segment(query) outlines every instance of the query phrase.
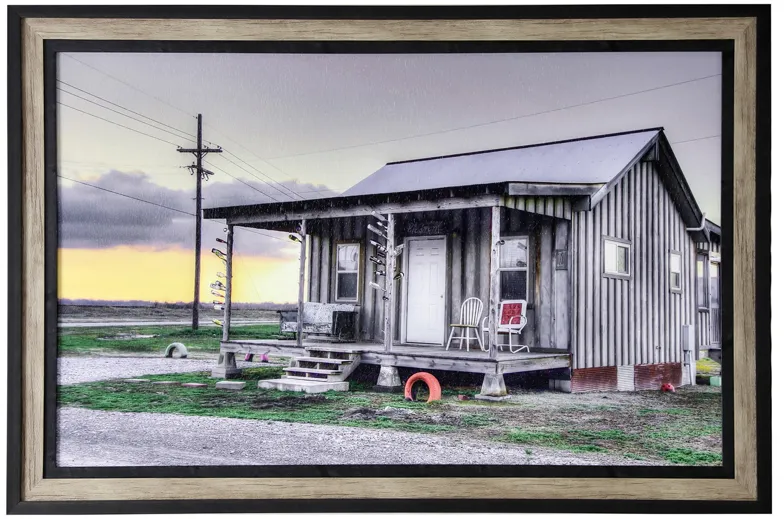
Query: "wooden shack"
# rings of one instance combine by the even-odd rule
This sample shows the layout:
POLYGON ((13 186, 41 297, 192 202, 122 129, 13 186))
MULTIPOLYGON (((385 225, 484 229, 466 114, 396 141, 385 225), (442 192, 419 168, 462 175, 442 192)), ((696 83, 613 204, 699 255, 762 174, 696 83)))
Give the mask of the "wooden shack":
MULTIPOLYGON (((235 225, 302 235, 300 309, 305 301, 356 306, 358 338, 351 350, 365 349, 365 361, 391 368, 399 366, 484 372, 487 393, 504 393, 503 373, 547 369, 553 388, 570 391, 648 388, 667 381, 676 385, 690 382, 684 365, 693 363, 696 329, 702 329, 697 290, 698 257, 715 242, 716 227, 706 223, 662 129, 657 128, 557 142, 389 163, 338 197, 205 209, 205 218, 226 220, 231 234, 235 225), (459 321, 461 304, 468 297, 480 298, 489 323, 488 351, 460 353, 445 350, 451 323, 459 321), (508 340, 493 333, 500 301, 526 299, 528 324, 513 343, 529 345, 530 352, 501 354, 506 365, 499 368, 499 344, 508 340), (390 263, 378 258, 378 247, 402 247, 402 253, 390 263)), ((229 354, 275 348, 296 355, 296 348, 304 348, 302 333, 297 344, 229 340, 227 319, 222 351, 229 354)), ((223 355, 223 376, 232 370, 233 355, 223 355)))

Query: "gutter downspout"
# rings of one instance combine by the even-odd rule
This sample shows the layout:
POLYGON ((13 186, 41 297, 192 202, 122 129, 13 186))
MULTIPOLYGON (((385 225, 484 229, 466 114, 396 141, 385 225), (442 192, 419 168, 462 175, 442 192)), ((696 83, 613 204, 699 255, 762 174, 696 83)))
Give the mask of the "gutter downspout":
POLYGON ((695 231, 700 231, 704 230, 706 223, 706 219, 705 212, 704 214, 703 212, 700 226, 695 228, 688 228, 684 229, 688 232, 695 231))

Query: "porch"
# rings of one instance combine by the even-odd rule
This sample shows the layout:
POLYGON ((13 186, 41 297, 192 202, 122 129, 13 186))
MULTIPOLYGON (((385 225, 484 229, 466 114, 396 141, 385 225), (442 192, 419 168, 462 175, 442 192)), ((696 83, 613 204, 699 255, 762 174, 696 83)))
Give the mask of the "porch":
POLYGON ((519 353, 498 352, 495 358, 490 358, 487 352, 476 349, 467 352, 453 348, 446 350, 442 347, 427 345, 395 344, 391 352, 386 352, 382 343, 363 342, 353 343, 327 343, 323 341, 303 340, 302 347, 298 347, 295 340, 230 340, 221 342, 221 353, 237 355, 252 354, 263 354, 296 357, 301 357, 307 349, 312 348, 324 351, 360 354, 360 363, 364 364, 385 366, 489 374, 506 374, 564 368, 570 368, 570 353, 559 353, 517 352, 519 353))

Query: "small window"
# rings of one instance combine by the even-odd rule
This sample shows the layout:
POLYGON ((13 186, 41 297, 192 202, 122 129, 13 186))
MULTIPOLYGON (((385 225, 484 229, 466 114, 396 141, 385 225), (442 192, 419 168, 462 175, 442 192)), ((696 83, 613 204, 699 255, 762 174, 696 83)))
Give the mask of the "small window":
POLYGON ((336 300, 343 301, 356 301, 358 298, 359 274, 359 244, 337 244, 337 251, 336 293, 336 300))
POLYGON ((528 255, 529 241, 527 236, 520 237, 503 237, 500 249, 500 300, 515 300, 519 299, 528 300, 527 293, 528 269, 528 255))
POLYGON ((630 253, 631 247, 629 243, 614 240, 607 238, 604 242, 604 273, 613 276, 630 277, 630 253))
POLYGON ((674 292, 681 292, 682 288, 682 260, 680 252, 671 251, 669 255, 670 288, 674 292))
POLYGON ((708 309, 708 299, 709 289, 708 278, 706 274, 706 269, 707 257, 699 254, 696 265, 697 285, 697 304, 700 309, 708 309))

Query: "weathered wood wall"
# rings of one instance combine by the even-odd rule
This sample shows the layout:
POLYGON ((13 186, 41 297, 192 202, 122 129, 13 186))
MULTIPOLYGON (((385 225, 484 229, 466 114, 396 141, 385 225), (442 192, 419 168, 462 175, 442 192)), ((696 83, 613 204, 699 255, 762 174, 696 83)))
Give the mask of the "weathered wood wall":
MULTIPOLYGON (((569 301, 571 278, 568 270, 555 270, 554 249, 569 249, 571 239, 569 220, 544 216, 513 209, 501 208, 501 235, 529 235, 529 297, 528 322, 522 338, 513 337, 513 343, 522 343, 534 347, 568 349, 571 337, 571 310, 569 301)), ((396 243, 403 243, 404 238, 409 236, 443 234, 447 239, 445 311, 445 340, 449 332, 448 324, 458 319, 462 302, 469 297, 479 297, 484 303, 484 316, 488 315, 490 284, 490 207, 461 210, 421 212, 398 214, 396 222, 396 243), (411 233, 413 222, 422 224, 423 231, 411 233), (427 232, 428 225, 440 227, 439 232, 427 232)), ((369 240, 381 241, 367 230, 367 225, 376 221, 373 217, 319 219, 308 224, 310 236, 308 301, 335 302, 335 243, 350 241, 360 241, 361 270, 358 302, 360 339, 382 341, 383 303, 380 293, 368 285, 373 280, 383 285, 383 278, 372 275, 378 267, 368 259, 374 250, 369 240)), ((394 340, 401 340, 404 323, 404 280, 396 285, 397 298, 394 340)), ((540 203, 542 212, 570 209, 570 204, 560 200, 540 203)), ((398 260, 399 269, 404 266, 402 255, 398 260)), ((498 338, 506 344, 507 336, 502 335, 498 338)))
POLYGON ((686 230, 686 226, 666 190, 652 162, 641 162, 636 165, 592 211, 575 211, 572 221, 574 225, 572 255, 575 272, 573 330, 574 368, 584 368, 615 365, 648 364, 682 361, 681 328, 683 324, 693 324, 695 319, 694 290, 696 247, 686 230), (631 275, 628 280, 603 277, 602 235, 631 241, 631 275), (671 292, 669 284, 669 250, 682 253, 682 292, 671 292))

